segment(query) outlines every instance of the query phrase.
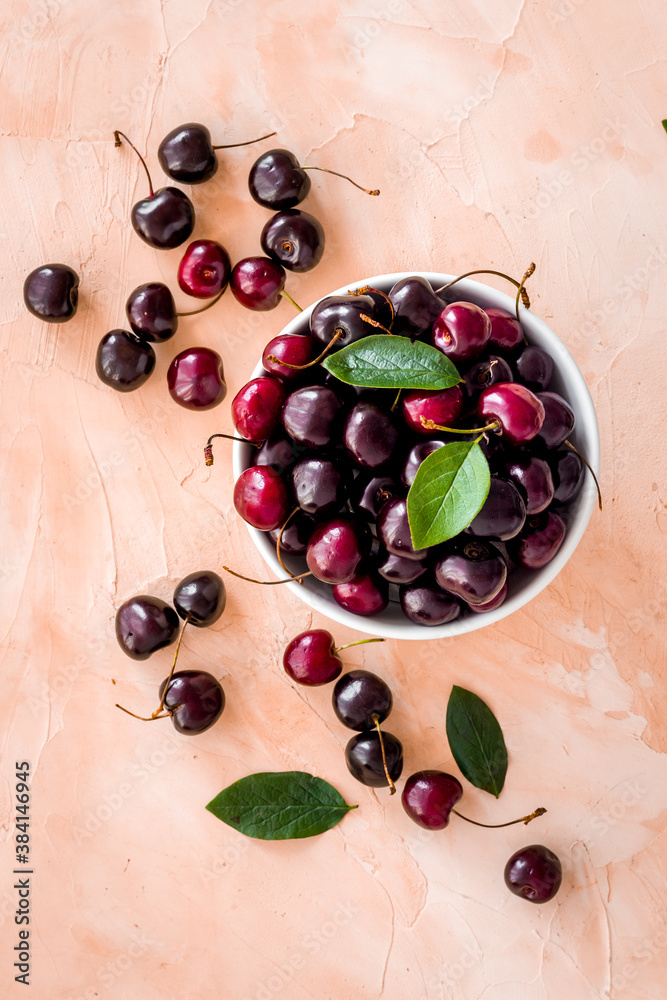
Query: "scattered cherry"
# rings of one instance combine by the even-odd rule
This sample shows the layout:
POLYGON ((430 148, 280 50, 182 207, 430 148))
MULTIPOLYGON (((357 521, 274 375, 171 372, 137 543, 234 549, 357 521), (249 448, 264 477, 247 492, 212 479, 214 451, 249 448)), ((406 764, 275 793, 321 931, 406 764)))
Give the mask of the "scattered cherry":
POLYGON ((225 696, 222 686, 210 673, 199 670, 184 670, 172 674, 171 678, 163 681, 159 693, 165 709, 177 731, 185 735, 196 735, 205 732, 217 721, 225 708, 225 696))
POLYGON ((231 273, 231 260, 225 248, 218 242, 206 238, 189 243, 178 269, 178 282, 182 292, 198 298, 210 298, 222 293, 227 286, 231 273))
POLYGON ((173 600, 176 610, 182 619, 188 619, 191 624, 199 628, 208 627, 213 624, 222 616, 226 603, 226 589, 223 581, 218 574, 212 571, 200 571, 188 575, 179 582, 174 591, 173 600))
POLYGON ((167 373, 168 390, 173 400, 188 409, 204 411, 218 405, 226 396, 227 389, 224 377, 223 363, 221 357, 212 349, 201 347, 193 347, 183 351, 172 360, 167 373))
POLYGON ((23 289, 24 302, 30 313, 48 323, 64 323, 75 315, 78 303, 79 276, 70 266, 63 264, 47 264, 34 269, 25 279, 23 289))
POLYGON ((382 723, 390 714, 393 704, 391 690, 384 680, 372 672, 361 669, 348 671, 336 684, 332 696, 332 703, 335 714, 341 723, 349 728, 360 731, 367 731, 376 728, 376 723, 382 723))
POLYGON ((512 893, 536 904, 548 902, 556 895, 562 883, 562 867, 559 858, 549 849, 542 845, 531 845, 514 853, 505 866, 504 876, 506 885, 512 893))
POLYGON ((276 213, 264 226, 260 239, 262 249, 266 255, 274 259, 288 270, 299 273, 310 271, 319 263, 324 253, 325 239, 324 231, 317 219, 305 212, 297 210, 287 210, 276 213))
POLYGON ((163 170, 170 178, 179 182, 195 185, 205 182, 214 176, 218 168, 218 161, 215 153, 217 149, 233 148, 252 144, 271 137, 275 132, 247 142, 213 146, 209 129, 198 123, 187 123, 171 130, 162 140, 158 149, 158 158, 163 170))
POLYGON ((162 282, 149 282, 139 286, 132 291, 126 303, 126 313, 132 330, 142 341, 163 342, 173 337, 177 330, 178 322, 175 303, 170 289, 162 282))
POLYGON ((345 749, 346 763, 351 774, 362 784, 372 787, 382 787, 388 784, 388 777, 393 784, 400 777, 403 767, 403 749, 401 741, 391 733, 371 731, 357 733, 348 743, 345 749))
POLYGON ((104 384, 121 392, 133 391, 145 383, 154 370, 156 359, 155 353, 150 344, 141 340, 133 334, 119 329, 108 332, 101 340, 96 353, 96 373, 104 384))
POLYGON ((121 649, 131 658, 141 660, 148 658, 155 651, 171 644, 177 637, 179 625, 179 617, 175 610, 163 600, 147 595, 139 595, 126 600, 116 612, 115 623, 116 636, 121 649))
POLYGON ((286 278, 284 269, 279 263, 267 257, 250 257, 240 260, 231 271, 230 287, 237 301, 246 308, 256 311, 266 311, 277 307, 283 297, 287 297, 284 288, 286 278))
POLYGON ((406 812, 414 822, 426 829, 433 830, 443 829, 448 825, 450 813, 463 794, 462 784, 454 776, 437 770, 424 770, 415 773, 408 778, 402 793, 402 803, 406 812))

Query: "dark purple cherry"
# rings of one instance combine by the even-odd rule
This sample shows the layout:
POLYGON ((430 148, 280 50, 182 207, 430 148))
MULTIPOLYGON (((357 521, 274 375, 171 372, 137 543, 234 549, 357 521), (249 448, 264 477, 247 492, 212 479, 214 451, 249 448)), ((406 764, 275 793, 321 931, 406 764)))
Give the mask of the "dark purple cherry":
POLYGON ((401 479, 406 486, 410 487, 414 481, 419 467, 426 458, 435 451, 444 446, 446 442, 439 439, 433 439, 420 442, 412 447, 409 452, 405 461, 401 475, 401 479))
POLYGON ((273 433, 280 421, 281 409, 286 396, 285 387, 277 378, 261 376, 252 379, 240 389, 232 401, 231 408, 232 421, 237 432, 247 440, 255 442, 266 441, 273 433))
POLYGON ((287 397, 282 410, 282 423, 290 437, 310 448, 320 448, 330 444, 335 420, 342 405, 333 389, 316 385, 297 389, 287 397))
POLYGON ((506 463, 504 472, 520 490, 525 500, 526 512, 528 516, 539 513, 547 508, 552 502, 554 495, 554 486, 550 467, 547 461, 527 451, 523 450, 510 455, 506 463))
POLYGON ((299 511, 291 517, 281 534, 281 526, 271 530, 269 535, 276 546, 280 535, 280 551, 285 554, 292 555, 303 555, 307 552, 308 543, 317 524, 317 520, 301 511, 299 511))
MULTIPOLYGON (((223 712, 225 705, 225 695, 220 683, 208 672, 197 670, 185 670, 174 673, 168 685, 164 699, 164 706, 170 714, 172 722, 177 731, 185 735, 196 735, 204 732, 214 724, 223 712)), ((162 699, 167 683, 166 679, 161 685, 159 694, 162 699)))
POLYGON ((523 498, 516 485, 506 479, 491 476, 489 492, 482 508, 467 528, 465 533, 478 537, 500 540, 506 540, 512 538, 520 532, 524 525, 526 517, 526 506, 523 498))
POLYGON ((399 585, 412 583, 424 574, 427 568, 425 561, 410 559, 390 553, 381 553, 377 562, 377 571, 382 578, 388 582, 399 585))
POLYGON ((117 611, 115 619, 116 636, 121 649, 130 657, 137 660, 146 659, 155 651, 169 645, 176 639, 179 628, 179 618, 175 610, 161 599, 146 595, 138 595, 125 601, 117 611))
POLYGON ((302 632, 290 641, 283 654, 283 665, 286 672, 296 683, 309 686, 319 686, 335 680, 342 672, 342 662, 335 649, 335 642, 332 634, 323 628, 302 632))
POLYGON ((294 464, 297 459, 292 443, 285 435, 278 433, 264 441, 260 448, 256 449, 252 457, 253 466, 269 465, 282 474, 288 471, 294 464))
POLYGON ((132 291, 126 303, 126 312, 132 331, 144 341, 155 342, 163 342, 169 340, 177 332, 178 320, 174 299, 170 289, 162 282, 149 282, 139 286, 132 291))
POLYGON ((250 194, 257 203, 269 209, 280 210, 290 209, 304 200, 310 190, 311 184, 310 177, 299 164, 294 154, 284 149, 272 149, 263 154, 255 162, 251 168, 248 181, 250 194))
POLYGON ((484 310, 491 321, 491 332, 488 342, 488 347, 492 350, 513 351, 524 342, 524 336, 522 328, 514 315, 500 308, 489 308, 484 310))
POLYGON ((267 371, 285 380, 292 380, 301 376, 302 372, 295 368, 286 367, 286 365, 299 366, 308 365, 316 356, 319 352, 318 344, 311 336, 280 334, 269 342, 264 349, 262 356, 262 364, 267 371))
POLYGON ((222 292, 228 284, 231 273, 231 260, 225 248, 218 242, 202 238, 189 244, 178 267, 178 282, 182 292, 198 298, 211 298, 222 292))
POLYGON ((308 213, 297 210, 280 211, 266 223, 262 231, 260 239, 262 249, 266 255, 276 260, 287 270, 300 273, 309 271, 317 265, 323 256, 325 243, 324 231, 318 220, 308 213))
POLYGON ((344 424, 343 441, 349 455, 357 464, 365 468, 375 469, 387 463, 391 457, 398 439, 398 432, 390 415, 372 402, 360 402, 351 409, 344 424))
POLYGON ((370 533, 366 525, 357 523, 351 516, 341 516, 327 521, 316 528, 309 541, 306 558, 309 569, 317 579, 330 584, 342 584, 351 581, 357 573, 361 563, 370 546, 370 533))
POLYGON ((477 541, 456 545, 453 551, 445 555, 436 562, 434 569, 435 576, 438 586, 470 604, 480 605, 489 602, 500 592, 507 578, 507 564, 498 551, 477 541))
POLYGON ((354 292, 355 295, 364 294, 374 302, 374 311, 373 318, 385 327, 391 329, 394 317, 394 311, 391 301, 386 293, 374 288, 370 286, 363 286, 363 288, 354 292))
POLYGON ((47 264, 34 269, 25 279, 23 289, 24 302, 29 312, 48 323, 64 323, 75 315, 78 303, 79 276, 70 266, 62 264, 47 264))
MULTIPOLYGON (((476 362, 468 371, 464 377, 465 389, 468 400, 475 404, 482 390, 488 386, 501 382, 513 382, 513 376, 510 366, 504 359, 496 355, 489 355, 484 360, 476 362)), ((441 423, 445 421, 435 421, 441 423)))
POLYGON ((372 787, 382 787, 388 784, 384 766, 381 739, 383 739, 387 770, 393 782, 399 779, 403 766, 403 748, 400 740, 391 733, 383 732, 381 737, 377 731, 357 733, 348 743, 345 749, 346 763, 351 774, 362 784, 372 787))
POLYGON ((414 624, 425 626, 435 626, 445 624, 454 620, 459 617, 461 610, 461 605, 452 595, 443 591, 432 583, 418 583, 408 586, 402 586, 400 590, 400 602, 404 615, 414 624))
POLYGON ((443 830, 448 824, 451 811, 463 795, 463 789, 458 779, 450 774, 436 770, 423 770, 411 775, 407 780, 402 793, 402 804, 409 817, 420 826, 429 830, 443 830))
POLYGON ((499 421, 504 439, 513 444, 521 444, 533 439, 540 431, 545 415, 544 406, 532 391, 519 383, 498 383, 483 390, 478 400, 477 411, 479 416, 490 422, 494 420, 499 421))
POLYGON ((167 134, 161 142, 158 149, 158 159, 163 170, 172 180, 182 183, 196 185, 213 177, 218 170, 218 161, 212 143, 209 129, 199 123, 188 123, 176 127, 167 134))
POLYGON ((294 496, 299 507, 307 514, 321 516, 340 511, 345 503, 348 487, 348 478, 337 463, 328 458, 316 456, 311 456, 300 460, 292 469, 291 477, 294 496))
POLYGON ((350 503, 354 512, 367 520, 375 521, 381 508, 387 501, 404 495, 405 490, 389 475, 376 475, 372 473, 362 473, 355 480, 351 490, 350 503))
POLYGON ((193 347, 182 351, 172 360, 167 373, 168 390, 173 400, 185 408, 201 411, 210 409, 220 403, 225 398, 227 389, 224 377, 223 363, 219 354, 211 349, 202 347, 193 347))
POLYGON ((399 280, 389 292, 389 297, 394 309, 395 315, 392 331, 396 335, 418 336, 426 332, 430 332, 434 322, 445 306, 445 302, 437 296, 427 280, 418 276, 412 276, 399 280))
POLYGON ((376 728, 376 723, 382 723, 389 715, 392 709, 393 701, 391 690, 384 680, 372 672, 360 668, 348 672, 336 682, 332 695, 332 703, 335 714, 341 723, 351 729, 364 732, 376 728))
POLYGON ((241 260, 235 265, 231 273, 230 284, 232 292, 239 303, 249 309, 256 311, 266 311, 277 307, 281 300, 286 278, 284 270, 280 264, 267 257, 249 257, 241 260))
POLYGON ((410 559, 421 560, 425 557, 427 550, 423 549, 415 550, 412 541, 407 511, 407 500, 399 498, 387 502, 381 509, 377 522, 377 534, 380 542, 389 553, 410 559))
POLYGON ((472 612, 478 613, 482 613, 494 610, 501 606, 504 602, 508 593, 508 585, 506 581, 503 587, 496 596, 486 603, 479 605, 468 605, 468 609, 472 612))
POLYGON ((535 392, 540 392, 547 389, 553 373, 553 360, 547 352, 533 345, 525 346, 514 362, 518 379, 530 389, 535 392))
POLYGON ((543 845, 530 845, 514 853, 505 866, 504 875, 505 883, 512 893, 531 902, 538 904, 547 902, 555 896, 561 886, 562 878, 562 867, 558 856, 543 845))
POLYGON ((388 604, 388 597, 387 584, 380 578, 373 574, 364 573, 356 576, 348 582, 332 586, 332 595, 337 603, 345 610, 361 616, 373 616, 385 610, 388 604))
POLYGON ((568 449, 551 453, 549 458, 554 486, 554 501, 562 504, 569 503, 580 491, 585 475, 585 468, 583 462, 575 452, 568 449))
POLYGON ((315 306, 310 316, 310 333, 320 342, 325 345, 329 344, 337 331, 343 331, 335 343, 335 350, 379 331, 360 317, 365 315, 379 322, 376 313, 379 309, 371 296, 364 295, 344 295, 328 296, 319 301, 315 306))
POLYGON ((565 524, 561 517, 553 511, 547 510, 540 514, 529 517, 523 530, 508 546, 508 551, 513 560, 526 569, 539 569, 546 565, 554 558, 563 542, 566 532, 565 524))
POLYGON ((222 616, 226 603, 226 589, 223 581, 218 574, 212 571, 199 571, 188 575, 179 582, 174 590, 173 599, 175 608, 182 619, 189 618, 190 623, 199 628, 207 627, 213 624, 222 616))
POLYGON ((536 397, 543 403, 545 411, 545 418, 537 438, 541 442, 549 449, 558 448, 571 434, 575 425, 575 415, 569 404, 558 394, 551 392, 539 392, 536 397))
POLYGON ((462 301, 451 303, 444 308, 434 322, 432 332, 432 345, 440 350, 454 362, 469 361, 479 356, 486 346, 491 333, 491 323, 485 311, 473 303, 462 301))
POLYGON ((463 408, 464 397, 461 388, 457 385, 444 390, 411 390, 402 395, 402 411, 404 419, 410 429, 420 434, 427 435, 432 434, 432 430, 426 430, 421 421, 421 416, 440 425, 453 426, 460 415, 463 408))
POLYGON ((270 531, 281 526, 289 513, 289 501, 286 486, 280 474, 270 466, 257 466, 246 469, 239 477, 234 487, 233 500, 236 511, 246 522, 263 531, 270 531))
POLYGON ((139 339, 133 334, 123 330, 112 330, 103 337, 98 347, 96 358, 96 373, 103 383, 121 392, 133 391, 143 385, 154 370, 156 358, 153 347, 139 339))

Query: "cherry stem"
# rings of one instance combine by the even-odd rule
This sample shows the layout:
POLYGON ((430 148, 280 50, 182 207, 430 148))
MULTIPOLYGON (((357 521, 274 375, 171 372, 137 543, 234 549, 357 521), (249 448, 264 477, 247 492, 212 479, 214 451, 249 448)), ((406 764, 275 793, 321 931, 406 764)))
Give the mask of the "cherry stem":
POLYGON ((234 148, 245 146, 259 142, 269 138, 277 134, 277 132, 273 132, 258 138, 244 142, 232 144, 219 145, 215 145, 211 148, 215 149, 219 149, 234 148))
POLYGON ((205 463, 208 466, 212 466, 214 462, 212 443, 211 442, 216 438, 222 438, 250 445, 259 449, 260 445, 256 442, 251 442, 244 438, 222 433, 216 433, 211 435, 206 444, 204 449, 205 463))
POLYGON ((390 412, 394 412, 399 401, 402 392, 402 388, 399 388, 396 396, 394 400, 390 409, 390 412))
POLYGON ((190 615, 187 615, 182 626, 179 636, 170 672, 165 684, 158 708, 150 717, 141 717, 120 705, 116 703, 116 707, 120 709, 133 717, 142 721, 152 721, 159 718, 169 717, 174 713, 171 710, 163 711, 165 699, 168 692, 169 685, 172 679, 175 669, 179 653, 184 632, 187 625, 191 620, 190 615))
POLYGON ((369 285, 365 285, 358 289, 352 290, 348 289, 348 294, 351 295, 356 296, 368 293, 370 291, 382 296, 386 301, 391 311, 392 320, 390 325, 392 325, 395 317, 395 311, 390 298, 386 293, 369 285))
POLYGON ((394 795, 396 791, 395 785, 389 773, 386 760, 383 736, 380 726, 379 718, 377 714, 372 714, 371 719, 375 726, 379 735, 382 758, 386 779, 391 790, 389 794, 394 795))
MULTIPOLYGON (((276 552, 277 558, 281 566, 284 570, 287 573, 294 579, 295 575, 286 567, 282 559, 280 549, 283 533, 289 522, 292 518, 300 509, 298 506, 293 509, 281 526, 279 534, 276 543, 276 552)), ((302 585, 302 581, 299 578, 298 582, 302 585)))
POLYGON ((226 566, 222 566, 223 569, 232 575, 247 582, 262 585, 276 585, 293 582, 301 582, 301 580, 313 574, 309 571, 287 579, 268 581, 262 581, 250 578, 244 575, 238 573, 226 566))
POLYGON ((517 321, 520 321, 519 310, 519 300, 521 299, 526 309, 530 309, 530 303, 525 289, 523 286, 527 279, 534 273, 536 266, 532 261, 528 268, 524 274, 518 287, 516 298, 515 307, 517 321))
POLYGON ((599 510, 602 511, 603 508, 601 491, 597 476, 586 459, 569 440, 565 440, 564 444, 568 446, 582 461, 588 469, 594 480, 597 489, 599 510))
POLYGON ((296 308, 298 312, 303 312, 303 310, 287 292, 283 288, 279 294, 286 299, 296 308))
POLYGON ((344 333, 344 329, 337 328, 334 333, 333 337, 321 353, 314 359, 303 365, 295 365, 282 361, 273 354, 267 355, 267 360, 275 364, 281 365, 291 370, 305 370, 317 364, 327 353, 335 343, 344 333))
POLYGON ((471 428, 467 429, 459 428, 452 428, 440 425, 436 423, 432 420, 420 415, 420 421, 423 427, 428 430, 437 430, 450 433, 459 434, 477 434, 481 437, 486 430, 497 430, 501 425, 500 421, 495 420, 481 428, 471 428))
POLYGON ((378 196, 380 193, 379 189, 368 190, 355 182, 346 175, 329 169, 316 166, 303 166, 302 170, 318 170, 347 180, 358 189, 371 196, 378 196))
POLYGON ((120 705, 121 704, 116 703, 115 707, 116 707, 123 711, 127 714, 141 721, 153 721, 159 718, 171 717, 173 713, 170 711, 168 711, 159 715, 153 715, 149 717, 141 717, 120 705))
POLYGON ((545 807, 539 807, 531 814, 509 822, 498 824, 487 824, 476 821, 464 816, 456 810, 452 808, 452 812, 465 821, 481 827, 490 828, 500 828, 521 823, 526 825, 534 819, 548 812, 545 807))
POLYGON ((331 651, 334 653, 338 653, 341 651, 351 647, 374 642, 383 642, 386 640, 383 638, 376 637, 374 638, 369 638, 348 643, 338 647, 336 647, 331 651))
POLYGON ((382 330, 389 336, 394 336, 390 330, 376 320, 372 318, 366 314, 360 314, 361 320, 369 324, 374 327, 382 330))
POLYGON ((146 173, 148 180, 150 195, 152 199, 154 196, 154 192, 151 177, 145 161, 143 157, 134 145, 124 133, 118 130, 114 130, 115 147, 121 147, 121 135, 134 151, 138 157, 142 164, 146 173))
POLYGON ((478 274, 491 274, 506 279, 516 287, 518 288, 520 284, 517 280, 502 272, 488 269, 477 269, 463 274, 437 289, 436 289, 434 294, 438 295, 445 290, 452 286, 459 281, 467 277, 478 274))
POLYGON ((214 298, 205 305, 198 309, 185 312, 178 312, 175 314, 179 317, 185 317, 199 314, 209 309, 219 301, 225 289, 223 288, 214 298))

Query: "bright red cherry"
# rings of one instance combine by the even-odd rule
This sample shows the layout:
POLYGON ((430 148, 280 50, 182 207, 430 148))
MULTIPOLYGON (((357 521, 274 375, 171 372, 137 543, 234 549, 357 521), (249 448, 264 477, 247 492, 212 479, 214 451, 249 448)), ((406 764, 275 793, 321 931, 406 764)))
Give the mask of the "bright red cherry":
POLYGON ((182 292, 198 298, 208 298, 216 296, 226 288, 231 274, 231 260, 225 248, 218 242, 202 238, 189 244, 178 267, 178 282, 182 292))
POLYGON ((463 789, 458 779, 450 774, 436 770, 423 770, 411 775, 407 780, 402 793, 402 803, 406 812, 414 822, 426 829, 433 830, 443 829, 448 825, 450 812, 463 795, 463 789))
POLYGON ((447 389, 434 391, 424 390, 414 390, 406 392, 402 397, 402 410, 404 419, 410 429, 420 434, 429 435, 433 432, 426 429, 421 422, 421 416, 440 425, 453 426, 463 410, 464 395, 461 388, 457 385, 447 389))
POLYGON ((298 683, 309 686, 319 686, 330 682, 337 678, 342 670, 342 662, 336 653, 334 637, 325 629, 316 629, 299 633, 286 647, 283 657, 283 665, 285 670, 292 679, 298 683))
POLYGON ((562 867, 559 858, 549 849, 542 845, 531 845, 514 853, 507 863, 504 872, 505 883, 512 893, 536 904, 544 903, 552 899, 559 890, 562 880, 562 867))
POLYGON ((491 322, 485 311, 472 302, 454 302, 446 306, 435 320, 432 332, 432 345, 448 356, 453 362, 472 360, 480 354, 488 342, 491 332, 491 322))
POLYGON ((187 348, 173 359, 168 369, 167 380, 170 394, 175 401, 185 408, 195 410, 207 410, 219 404, 225 397, 227 389, 224 379, 223 363, 221 357, 213 350, 201 347, 187 348))
POLYGON ((266 311, 277 307, 280 302, 286 278, 284 270, 280 264, 267 257, 249 257, 241 260, 234 267, 231 274, 230 285, 232 292, 239 303, 249 309, 257 311, 266 311))
POLYGON ((545 418, 545 410, 542 403, 533 392, 520 383, 498 383, 487 388, 480 395, 477 406, 477 414, 489 422, 496 420, 500 423, 503 437, 510 443, 521 444, 533 439, 539 432, 545 418))
POLYGON ((250 441, 261 442, 269 438, 280 420, 281 408, 286 396, 286 391, 279 379, 261 376, 251 380, 241 388, 232 401, 231 408, 232 419, 236 430, 243 437, 250 441))
POLYGON ((280 474, 271 466, 256 466, 247 469, 239 476, 234 487, 233 500, 236 511, 246 522, 263 531, 270 531, 280 526, 286 519, 289 512, 289 503, 286 486, 280 474))
POLYGON ((491 332, 488 342, 489 350, 513 351, 524 342, 524 336, 522 328, 515 316, 505 310, 498 308, 489 308, 485 311, 491 322, 491 332))
POLYGON ((267 371, 285 380, 291 380, 302 374, 297 368, 286 367, 286 365, 301 366, 307 365, 320 352, 317 343, 313 337, 309 336, 281 334, 271 340, 266 346, 262 355, 262 364, 267 371))
POLYGON ((370 534, 366 525, 356 522, 351 516, 340 516, 325 522, 315 529, 309 541, 306 557, 308 568, 316 578, 326 583, 335 584, 347 583, 354 578, 369 547, 370 541, 370 534))
POLYGON ((367 573, 356 576, 350 581, 332 586, 332 595, 337 603, 345 610, 361 616, 373 616, 385 610, 388 604, 387 587, 386 583, 380 578, 367 573))

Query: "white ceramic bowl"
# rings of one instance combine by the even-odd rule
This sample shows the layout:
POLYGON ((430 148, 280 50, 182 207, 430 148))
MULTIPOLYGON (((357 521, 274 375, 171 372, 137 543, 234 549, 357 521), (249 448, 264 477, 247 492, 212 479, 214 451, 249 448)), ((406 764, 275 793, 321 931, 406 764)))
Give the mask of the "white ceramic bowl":
MULTIPOLYGON (((302 583, 284 584, 298 599, 329 618, 351 628, 381 637, 417 640, 438 639, 467 633, 494 623, 516 611, 540 593, 555 577, 573 554, 589 521, 597 496, 592 477, 587 472, 582 489, 568 509, 566 537, 555 558, 540 570, 531 572, 518 569, 509 574, 509 595, 498 609, 486 613, 472 614, 439 626, 426 627, 413 624, 405 618, 398 603, 391 602, 385 611, 373 617, 358 616, 342 609, 334 600, 330 587, 310 576, 302 583)), ((571 405, 576 417, 573 442, 598 474, 600 455, 599 429, 590 393, 582 375, 566 347, 551 329, 531 311, 521 309, 521 320, 528 341, 547 351, 554 360, 554 372, 550 388, 563 396, 571 405)), ((472 301, 482 307, 498 307, 514 312, 514 298, 471 279, 462 279, 456 287, 459 299, 472 301)), ((454 279, 454 275, 415 271, 374 276, 342 287, 328 294, 345 294, 349 289, 369 285, 387 293, 399 279, 420 274, 436 289, 454 279)), ((276 557, 275 547, 267 534, 247 525, 250 536, 275 578, 286 576, 276 557)), ((233 446, 233 470, 235 480, 251 462, 252 447, 236 441, 233 446)), ((283 327, 282 334, 305 334, 309 332, 309 318, 315 303, 283 327)), ((284 557, 285 564, 294 572, 303 570, 304 563, 284 557)), ((253 372, 252 378, 263 373, 261 360, 253 372)))

